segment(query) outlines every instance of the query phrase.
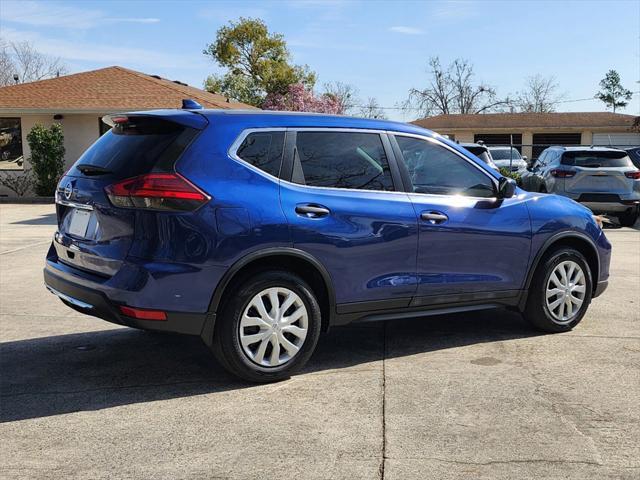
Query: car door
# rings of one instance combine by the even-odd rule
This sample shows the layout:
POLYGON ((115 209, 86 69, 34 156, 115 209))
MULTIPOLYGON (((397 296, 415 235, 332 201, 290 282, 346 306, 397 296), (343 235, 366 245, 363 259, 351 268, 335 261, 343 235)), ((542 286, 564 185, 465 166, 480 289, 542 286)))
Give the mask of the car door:
POLYGON ((389 160, 390 145, 385 133, 373 131, 322 129, 301 129, 287 131, 287 151, 281 176, 281 205, 288 221, 294 247, 310 254, 322 263, 330 275, 334 288, 339 311, 346 304, 355 304, 348 307, 349 311, 367 310, 373 307, 399 307, 408 305, 416 289, 416 259, 418 228, 414 210, 407 193, 396 187, 400 180, 397 166, 389 160))
POLYGON ((415 207, 420 227, 417 265, 418 289, 414 305, 425 305, 449 301, 474 300, 499 296, 516 296, 523 285, 529 257, 531 240, 529 215, 522 195, 506 199, 496 199, 497 180, 478 164, 451 147, 431 138, 395 135, 393 140, 407 189, 415 207))

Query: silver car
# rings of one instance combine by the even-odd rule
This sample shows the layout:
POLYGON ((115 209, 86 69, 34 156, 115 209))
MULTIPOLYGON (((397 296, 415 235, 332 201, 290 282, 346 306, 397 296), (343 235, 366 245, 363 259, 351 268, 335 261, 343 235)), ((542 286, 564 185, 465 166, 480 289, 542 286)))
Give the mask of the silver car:
POLYGON ((585 205, 595 213, 605 213, 617 216, 622 226, 633 226, 638 218, 640 209, 640 171, 634 165, 624 150, 599 147, 550 147, 543 151, 540 156, 527 170, 522 176, 522 187, 527 190, 566 196, 585 205))
POLYGON ((507 168, 514 172, 523 173, 527 167, 526 157, 522 157, 520 153, 516 148, 507 146, 501 147, 489 147, 489 150, 494 163, 500 168, 507 168))

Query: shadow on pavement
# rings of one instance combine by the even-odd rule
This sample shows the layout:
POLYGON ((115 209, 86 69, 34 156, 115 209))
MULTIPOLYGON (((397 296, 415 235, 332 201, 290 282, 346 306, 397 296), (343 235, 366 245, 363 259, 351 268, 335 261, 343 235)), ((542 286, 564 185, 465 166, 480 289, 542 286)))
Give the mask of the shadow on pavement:
MULTIPOLYGON (((148 333, 131 329, 110 330, 48 337, 4 343, 0 345, 0 366, 2 373, 0 381, 0 421, 7 422, 80 411, 91 411, 110 407, 254 387, 233 377, 221 368, 198 337, 148 333)), ((317 350, 307 366, 299 375, 362 364, 387 358, 398 357, 481 343, 518 339, 536 335, 518 314, 497 310, 472 313, 389 322, 385 330, 383 323, 366 323, 336 328, 321 337, 317 350)))
POLYGON ((57 225, 57 217, 55 212, 53 213, 47 214, 36 217, 18 221, 10 223, 13 225, 57 225))

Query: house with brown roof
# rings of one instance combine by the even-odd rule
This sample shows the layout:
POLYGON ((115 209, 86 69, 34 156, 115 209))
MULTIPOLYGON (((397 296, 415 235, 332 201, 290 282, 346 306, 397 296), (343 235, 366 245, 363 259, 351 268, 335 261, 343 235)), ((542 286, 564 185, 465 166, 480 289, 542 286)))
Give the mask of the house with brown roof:
POLYGON ((640 145, 640 132, 633 130, 635 116, 608 112, 555 112, 553 113, 512 113, 440 115, 417 120, 412 123, 435 131, 461 143, 483 141, 488 145, 515 145, 522 153, 530 158, 535 158, 549 145, 585 145, 628 146, 640 145))
MULTIPOLYGON (((207 92, 178 81, 174 81, 116 66, 34 82, 0 87, 0 171, 22 171, 28 166, 29 150, 26 137, 35 124, 50 125, 55 122, 62 124, 64 131, 66 153, 65 166, 69 168, 85 150, 109 128, 102 120, 103 116, 111 113, 168 108, 181 108, 183 99, 193 99, 205 108, 220 109, 243 109, 255 107, 229 100, 224 96, 207 92)), ((0 186, 0 195, 12 195, 9 191, 0 186)))

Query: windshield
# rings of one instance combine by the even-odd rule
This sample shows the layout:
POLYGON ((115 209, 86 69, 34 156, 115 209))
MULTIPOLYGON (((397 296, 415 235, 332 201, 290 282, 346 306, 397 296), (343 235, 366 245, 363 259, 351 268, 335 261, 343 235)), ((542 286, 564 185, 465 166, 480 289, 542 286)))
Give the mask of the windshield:
POLYGON ((627 153, 623 151, 618 152, 614 151, 586 151, 578 152, 573 151, 563 153, 561 163, 562 165, 566 165, 590 168, 611 167, 634 167, 627 153))
POLYGON ((490 149, 492 156, 494 160, 511 160, 509 159, 518 160, 522 158, 518 150, 514 148, 511 149, 507 148, 500 148, 498 149, 490 149))

